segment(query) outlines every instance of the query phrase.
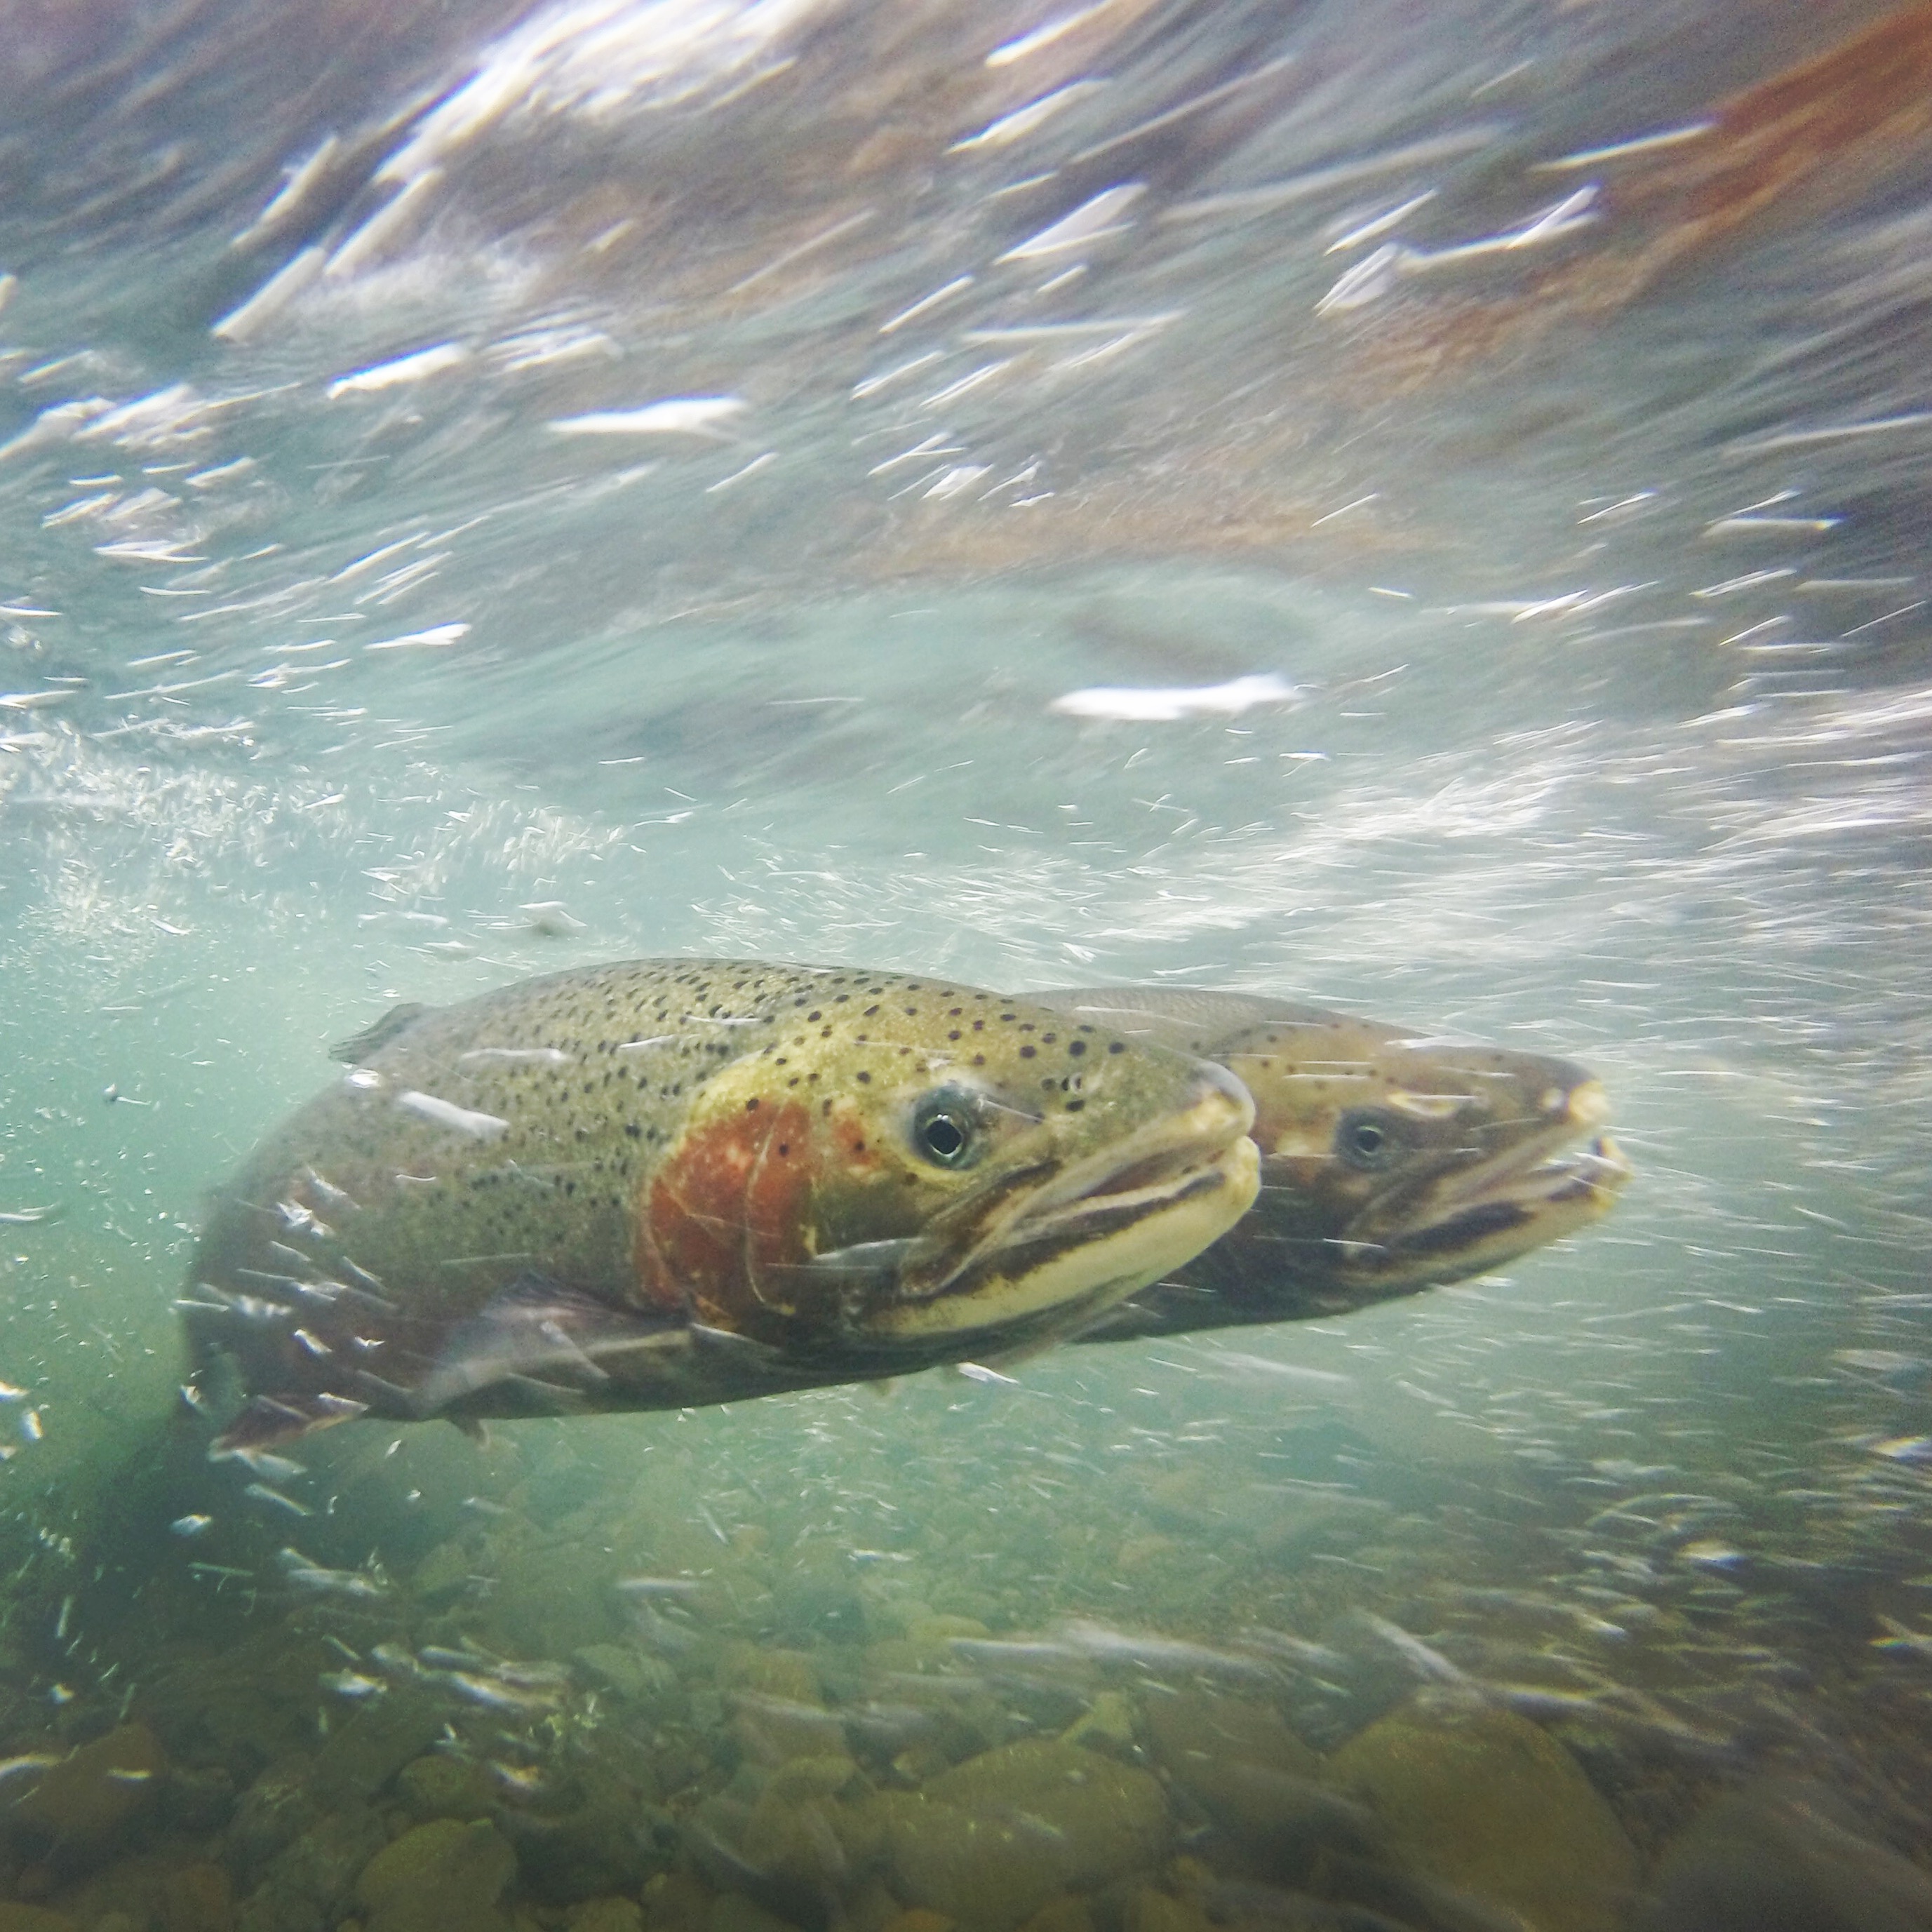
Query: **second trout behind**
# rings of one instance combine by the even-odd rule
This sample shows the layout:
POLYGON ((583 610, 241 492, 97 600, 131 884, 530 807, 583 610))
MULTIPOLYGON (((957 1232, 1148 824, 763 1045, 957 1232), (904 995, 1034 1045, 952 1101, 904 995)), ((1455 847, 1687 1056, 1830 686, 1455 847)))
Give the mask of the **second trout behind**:
POLYGON ((1610 1107, 1603 1086, 1587 1067, 1546 1054, 1436 1038, 1364 1017, 1256 994, 1174 988, 1124 988, 1036 994, 1072 1018, 1110 1027, 1141 1044, 1160 1044, 1224 1065, 1253 1096, 1262 1178, 1257 1204, 1238 1227, 1178 1271, 1087 1324, 1077 1340, 1095 1342, 1334 1316, 1498 1269, 1544 1244, 1588 1227, 1610 1210, 1631 1177, 1630 1165, 1604 1127, 1610 1107))

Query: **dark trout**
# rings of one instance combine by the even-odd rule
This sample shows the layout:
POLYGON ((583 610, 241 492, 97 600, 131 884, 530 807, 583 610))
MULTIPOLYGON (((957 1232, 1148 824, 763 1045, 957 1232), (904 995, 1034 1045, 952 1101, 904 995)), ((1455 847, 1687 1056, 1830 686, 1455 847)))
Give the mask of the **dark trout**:
POLYGON ((445 1010, 400 1009, 342 1050, 350 1071, 269 1136, 218 1196, 180 1304, 192 1354, 187 1399, 224 1424, 226 1445, 254 1445, 352 1416, 476 1418, 695 1406, 1039 1347, 1093 1321, 1114 1302, 1169 1274, 1234 1225, 1255 1198, 1258 1166, 1248 1096, 1226 1072, 1106 1023, 936 979, 742 962, 676 960, 616 964, 533 979, 445 1010))
POLYGON ((1450 1043, 1344 1013, 1254 995, 1177 989, 1113 988, 1034 994, 1074 1019, 1220 1064, 1237 1076, 1254 1096, 1263 1178, 1256 1204, 1240 1224, 1175 1274, 1099 1317, 1078 1339, 1099 1340, 1331 1316, 1493 1270, 1604 1215, 1630 1177, 1624 1156, 1600 1128, 1609 1113, 1604 1090, 1589 1071, 1568 1060, 1503 1048, 1450 1043))

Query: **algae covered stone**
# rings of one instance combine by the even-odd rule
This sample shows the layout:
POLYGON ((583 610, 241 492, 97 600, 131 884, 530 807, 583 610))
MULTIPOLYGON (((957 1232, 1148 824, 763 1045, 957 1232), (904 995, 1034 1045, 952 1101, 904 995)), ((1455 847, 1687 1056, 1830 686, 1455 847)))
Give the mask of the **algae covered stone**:
POLYGON ((1932 1876, 1868 1834, 1870 1826, 1844 1795, 1804 1779, 1774 1775, 1718 1798, 1668 1848, 1651 1881, 1651 1900, 1636 1922, 1641 1932, 1922 1932, 1932 1924, 1932 1876))
POLYGON ((794 1758, 770 1777, 739 1831, 737 1848, 748 1864, 769 1878, 799 1888, 807 1894, 842 1882, 848 1872, 870 1864, 878 1855, 879 1833, 871 1810, 839 1802, 838 1795, 857 1780, 857 1766, 849 1756, 830 1756, 794 1758))
POLYGON ((308 1781, 313 1761, 304 1756, 270 1765, 241 1796, 225 1836, 225 1857, 243 1890, 252 1887, 279 1852, 320 1823, 326 1814, 308 1781))
POLYGON ((81 1747, 47 1770, 38 1786, 14 1806, 13 1820, 46 1834, 58 1852, 90 1851, 110 1841, 152 1803, 166 1766, 160 1744, 143 1724, 130 1723, 81 1747))
POLYGON ((1637 1855, 1614 1814, 1567 1750, 1534 1725, 1510 1712, 1487 1705, 1414 1705, 1391 1713, 1360 1732, 1329 1760, 1332 1775, 1370 1800, 1396 1845, 1416 1867, 1458 1889, 1514 1907, 1541 1932, 1612 1932, 1637 1874, 1637 1855))
POLYGON ((692 1874, 677 1869, 654 1875, 643 1887, 638 1898, 650 1932, 702 1932, 712 1895, 692 1874))
POLYGON ((641 1702, 675 1686, 676 1674, 663 1660, 622 1645, 598 1642, 581 1647, 573 1654, 573 1662, 600 1688, 634 1702, 641 1702))
POLYGON ((324 1804, 339 1804, 344 1798, 368 1800, 442 1734, 446 1714, 433 1698, 399 1690, 362 1706, 331 1732, 309 1775, 311 1790, 324 1804))
POLYGON ((383 1844, 385 1833, 381 1816, 368 1806, 346 1803, 319 1816, 314 1824, 278 1852, 263 1870, 260 1883, 243 1903, 237 1916, 241 1932, 324 1932, 347 1903, 358 1875, 383 1844))
POLYGON ((1062 1893, 1051 1898, 1025 1921, 1019 1932, 1095 1932, 1094 1915, 1085 1900, 1074 1894, 1062 1893))
POLYGON ((1134 1743, 1136 1726, 1133 1706, 1120 1692, 1104 1690, 1097 1694, 1083 1714, 1063 1733, 1064 1741, 1099 1750, 1127 1752, 1134 1743))
POLYGON ((643 1932, 644 1918, 641 1909, 635 1900, 608 1895, 586 1900, 572 1910, 567 1921, 568 1932, 643 1932))
POLYGON ((1196 1688, 1149 1695, 1144 1712, 1153 1754, 1177 1788, 1202 1810, 1256 1872, 1280 1883, 1298 1886, 1310 1881, 1322 1858, 1332 1854, 1351 1858, 1377 1856, 1381 1834, 1366 1807, 1328 1784, 1323 1762, 1266 1702, 1196 1688))
POLYGON ((171 1873, 164 1882, 159 1900, 162 1932, 229 1932, 234 1918, 232 1888, 227 1872, 220 1865, 208 1862, 185 1866, 171 1873))
POLYGON ((1150 1888, 1136 1893, 1127 1902, 1123 1916, 1124 1932, 1214 1932, 1213 1923, 1198 1905, 1176 1898, 1150 1888))
POLYGON ((515 1870, 516 1858, 510 1845, 488 1823, 439 1820, 414 1827, 377 1852, 363 1870, 356 1886, 356 1902, 367 1912, 369 1932, 509 1932, 509 1922, 496 1910, 496 1901, 515 1870))
POLYGON ((1185 1786, 1231 1762, 1260 1766, 1309 1778, 1321 1774, 1321 1760, 1288 1727, 1273 1707, 1261 1701, 1195 1688, 1150 1693, 1144 1700, 1144 1717, 1154 1754, 1171 1774, 1185 1786))
POLYGON ((823 1704, 823 1690, 817 1665, 811 1658, 802 1652, 761 1646, 743 1638, 729 1640, 719 1650, 715 1666, 718 1688, 728 1693, 743 1691, 808 1706, 823 1704))
POLYGON ((790 1923, 741 1893, 724 1893, 712 1899, 704 1921, 704 1932, 798 1932, 790 1923))
POLYGON ((395 1788, 398 1797, 418 1822, 442 1819, 467 1822, 490 1816, 497 1796, 487 1773, 478 1764, 432 1753, 411 1760, 396 1775, 395 1788))
POLYGON ((878 1800, 894 1888, 906 1901, 952 1917, 964 1932, 1009 1932, 1064 1890, 1097 1886, 1152 1864, 1166 1852, 1171 1828, 1160 1784, 1145 1771, 1059 1740, 1026 1740, 985 1752, 931 1779, 918 1793, 889 1792, 878 1800))
POLYGON ((0 1902, 0 1932, 81 1932, 78 1922, 64 1914, 29 1904, 0 1902))

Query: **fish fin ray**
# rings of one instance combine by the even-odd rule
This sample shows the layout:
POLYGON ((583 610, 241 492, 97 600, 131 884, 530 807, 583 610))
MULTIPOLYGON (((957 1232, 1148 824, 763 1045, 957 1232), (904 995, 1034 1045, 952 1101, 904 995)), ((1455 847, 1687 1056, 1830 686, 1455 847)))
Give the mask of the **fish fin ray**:
POLYGON ((391 1042, 424 1018, 440 1009, 420 1002, 404 1002, 394 1006, 361 1031, 331 1046, 327 1050, 330 1058, 349 1064, 357 1064, 391 1042))
POLYGON ((747 1364, 779 1363, 783 1358, 784 1351, 736 1331, 694 1323, 689 1324, 687 1332, 694 1346, 734 1355, 747 1364))
POLYGON ((215 1439, 208 1450, 212 1459, 239 1449, 261 1449, 284 1443, 367 1413, 368 1405, 339 1396, 297 1395, 273 1397, 256 1395, 215 1439))
POLYGON ((611 1379, 602 1360, 638 1352, 664 1350, 688 1345, 689 1335, 682 1320, 653 1317, 607 1304, 534 1274, 526 1274, 451 1334, 413 1395, 419 1413, 436 1415, 475 1391, 506 1382, 536 1388, 549 1400, 561 1383, 575 1398, 611 1379))
POLYGON ((974 1364, 1003 1374, 1017 1366, 1024 1364, 1058 1348, 1069 1336, 1057 1332, 1043 1338, 1017 1346, 1012 1348, 975 1356, 974 1364))

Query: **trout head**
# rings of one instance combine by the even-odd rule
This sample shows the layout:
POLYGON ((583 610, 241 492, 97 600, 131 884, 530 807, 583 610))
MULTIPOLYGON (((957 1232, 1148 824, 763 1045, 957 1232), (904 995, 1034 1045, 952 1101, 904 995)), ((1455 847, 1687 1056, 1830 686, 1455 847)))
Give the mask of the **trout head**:
POLYGON ((698 1324, 770 1342, 904 1364, 1036 1345, 1067 1332, 1182 1264, 1233 1226, 1252 1202, 1258 1174, 1249 1096, 1225 1070, 1022 1001, 946 983, 850 975, 830 977, 812 1001, 789 1010, 762 1046, 717 1070, 692 1102, 676 1140, 647 1180, 638 1215, 638 1267, 645 1298, 662 1308, 681 1304, 698 1324))
POLYGON ((1616 1143, 1598 1132, 1610 1111, 1603 1088, 1587 1070, 1564 1060, 1509 1050, 1438 1043, 1344 1016, 1312 1013, 1300 1020, 1270 1020, 1222 1041, 1216 1056, 1252 1087, 1264 1175, 1256 1210, 1215 1260, 1264 1284, 1272 1272, 1291 1278, 1321 1308, 1349 1308, 1486 1271, 1594 1221, 1609 1210, 1630 1173, 1616 1143))
POLYGON ((1164 1300, 1126 1310, 1106 1327, 1108 1336, 1331 1315, 1492 1270, 1597 1220, 1611 1208, 1631 1172, 1620 1150, 1600 1130, 1609 1112, 1604 1088, 1584 1067, 1550 1056, 1443 1041, 1346 1013, 1247 994, 1168 988, 1087 989, 1040 996, 1070 1017, 1112 1027, 1126 1037, 1206 1057, 1228 1067, 1252 1094, 1262 1178, 1256 1207, 1238 1227, 1183 1270, 1164 1300))

